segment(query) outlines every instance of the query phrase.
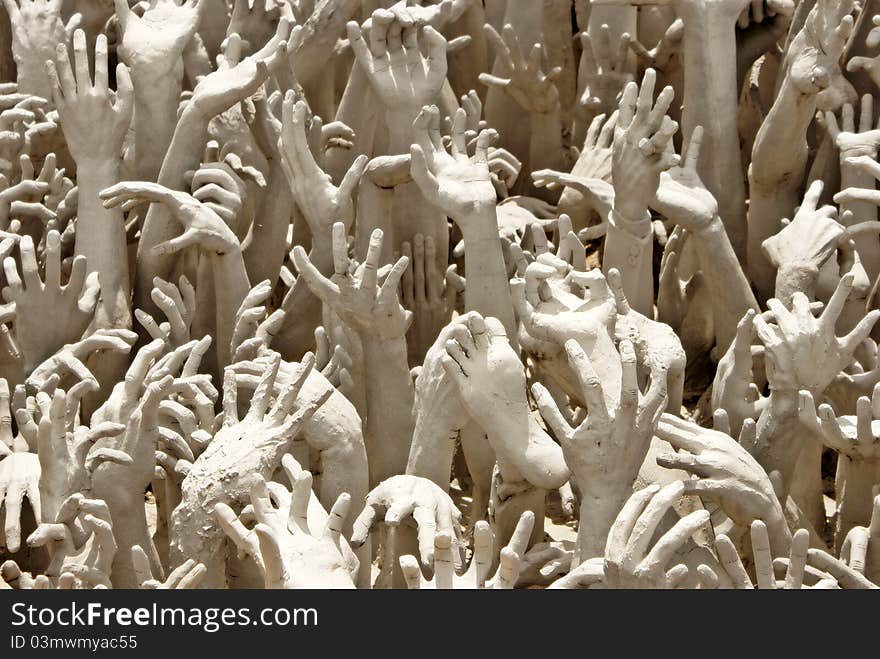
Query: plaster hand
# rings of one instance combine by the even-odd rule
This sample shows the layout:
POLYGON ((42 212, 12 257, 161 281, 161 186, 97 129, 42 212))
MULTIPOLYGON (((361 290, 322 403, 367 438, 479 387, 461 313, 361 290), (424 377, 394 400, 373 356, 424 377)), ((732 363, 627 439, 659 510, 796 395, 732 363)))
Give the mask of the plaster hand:
POLYGON ((880 542, 880 494, 874 498, 871 518, 868 526, 857 526, 850 529, 845 538, 841 548, 840 557, 850 568, 864 575, 876 585, 880 585, 880 542))
POLYGON ((666 114, 675 92, 668 86, 662 90, 654 102, 653 98, 656 73, 651 69, 647 69, 640 87, 634 82, 627 83, 620 101, 618 118, 613 145, 612 160, 612 177, 615 193, 615 209, 623 220, 633 223, 639 223, 643 220, 660 183, 661 173, 678 164, 681 158, 666 151, 666 147, 679 125, 666 114))
POLYGON ((390 478, 376 486, 367 496, 365 508, 354 521, 351 543, 355 547, 361 546, 367 539, 368 535, 376 524, 382 522, 388 527, 396 527, 402 524, 415 524, 418 533, 419 557, 424 565, 431 566, 435 561, 435 534, 440 533, 451 539, 458 548, 459 557, 454 563, 463 564, 462 555, 461 513, 444 490, 427 479, 409 475, 398 475, 390 478))
POLYGON ((774 324, 769 324, 760 314, 754 318, 754 325, 760 340, 765 345, 765 365, 770 389, 790 392, 806 389, 815 394, 821 393, 841 370, 848 365, 857 346, 867 337, 880 314, 876 309, 863 317, 851 332, 840 338, 836 336, 835 325, 853 286, 853 274, 846 274, 841 279, 835 291, 821 315, 817 318, 812 313, 809 302, 803 293, 797 292, 792 296, 792 310, 787 310, 779 300, 771 299, 767 304, 774 317, 774 324))
POLYGON ((624 506, 610 530, 605 551, 604 573, 606 586, 613 588, 673 588, 688 576, 688 567, 681 563, 668 567, 678 551, 696 531, 710 524, 709 513, 704 510, 696 510, 681 518, 652 545, 652 541, 659 525, 666 514, 685 492, 685 484, 681 481, 674 481, 661 489, 659 485, 652 485, 633 494, 624 506))
POLYGON ((138 578, 139 588, 152 590, 175 589, 183 590, 199 588, 206 570, 205 566, 191 559, 186 561, 172 571, 163 582, 154 577, 147 555, 140 546, 136 545, 131 548, 132 559, 138 578))
POLYGON ((626 84, 635 78, 629 68, 629 50, 633 44, 629 33, 622 33, 617 44, 612 44, 610 27, 606 24, 601 24, 594 39, 585 31, 579 35, 582 50, 580 67, 578 71, 579 85, 585 87, 579 103, 586 108, 597 113, 611 114, 617 107, 620 94, 626 84))
POLYGON ((496 57, 501 64, 502 76, 497 76, 487 73, 481 73, 479 79, 485 85, 506 91, 521 107, 529 112, 542 114, 559 109, 559 93, 555 82, 562 74, 562 67, 554 67, 545 73, 544 63, 547 59, 547 54, 543 45, 539 43, 533 45, 527 58, 524 55, 516 32, 512 25, 506 24, 502 31, 503 37, 488 23, 483 27, 487 38, 493 45, 496 57))
POLYGON ((436 105, 422 108, 414 122, 415 141, 410 150, 412 160, 411 165, 413 179, 427 199, 454 219, 459 225, 466 238, 470 227, 467 222, 469 215, 477 209, 490 205, 494 206, 497 195, 491 183, 488 163, 490 143, 494 140, 494 131, 482 130, 477 138, 474 158, 469 158, 465 138, 466 116, 465 111, 459 108, 454 117, 450 152, 445 151, 440 132, 440 114, 436 105))
POLYGON ((72 69, 66 46, 59 43, 54 58, 47 58, 46 66, 51 84, 51 97, 57 109, 64 136, 71 153, 80 166, 97 166, 116 162, 120 158, 123 142, 131 120, 134 107, 132 85, 128 69, 122 64, 117 65, 115 78, 118 90, 110 92, 106 36, 99 35, 95 43, 95 71, 93 83, 89 70, 89 60, 84 32, 78 29, 73 38, 75 62, 72 69))
POLYGON ((106 209, 121 206, 125 211, 144 203, 162 203, 183 227, 185 231, 180 235, 154 247, 153 251, 157 254, 170 254, 192 246, 198 246, 204 250, 215 253, 220 256, 241 250, 238 239, 222 218, 207 205, 199 201, 186 192, 173 190, 154 183, 132 181, 119 183, 102 191, 100 196, 106 209))
POLYGON ((312 534, 308 518, 309 503, 312 497, 312 477, 310 473, 296 468, 287 455, 283 464, 292 485, 292 492, 276 483, 268 483, 257 474, 250 489, 250 500, 256 524, 250 532, 227 505, 219 502, 214 510, 225 531, 238 546, 246 546, 248 552, 258 552, 258 565, 263 569, 266 589, 300 589, 309 588, 338 589, 355 588, 352 575, 357 573, 357 561, 344 544, 341 533, 351 502, 350 496, 342 493, 329 512, 323 532, 312 534), (348 563, 354 558, 354 566, 348 563))
POLYGON ((388 112, 387 121, 411 121, 423 106, 434 101, 442 86, 447 74, 446 50, 448 41, 429 24, 421 28, 413 22, 403 22, 391 11, 379 9, 372 14, 368 46, 361 27, 354 20, 347 24, 347 35, 357 62, 368 78, 371 88, 388 112), (420 52, 424 46, 425 55, 420 52))
POLYGON ((446 344, 447 355, 441 358, 444 368, 457 385, 462 402, 473 420, 484 429, 504 471, 504 463, 512 465, 515 471, 511 474, 505 474, 505 480, 511 482, 525 480, 537 488, 553 489, 562 485, 569 476, 560 447, 538 428, 530 428, 529 406, 526 396, 525 374, 522 365, 507 338, 506 332, 498 320, 472 313, 466 325, 456 325, 452 331, 452 337, 446 344))
POLYGON ((455 574, 452 552, 452 539, 446 532, 437 532, 434 541, 434 575, 430 580, 424 578, 416 558, 410 554, 399 558, 400 566, 409 589, 514 589, 523 565, 522 558, 530 538, 534 521, 534 514, 527 510, 521 516, 508 544, 500 550, 499 565, 494 575, 489 575, 495 558, 494 535, 487 521, 481 520, 475 525, 473 555, 468 569, 460 576, 455 574))
POLYGON ((4 5, 12 27, 12 54, 15 60, 18 72, 18 92, 37 95, 47 99, 50 98, 50 83, 45 71, 45 62, 52 59, 58 44, 66 44, 81 19, 81 15, 73 14, 65 25, 62 16, 62 0, 4 0, 4 5))
POLYGON ((5 301, 15 303, 15 337, 22 354, 25 370, 29 372, 67 343, 79 340, 91 320, 100 291, 97 273, 86 274, 86 257, 75 256, 67 284, 61 285, 61 238, 58 232, 50 231, 46 241, 44 279, 40 278, 34 244, 29 235, 20 240, 21 264, 21 277, 14 258, 8 256, 3 263, 7 284, 2 291, 5 301))
POLYGON ((761 466, 743 446, 749 444, 745 436, 748 432, 754 437, 754 423, 750 420, 744 424, 742 440, 738 442, 723 432, 702 428, 691 422, 669 414, 663 414, 657 428, 657 436, 672 445, 679 452, 663 454, 657 457, 658 464, 669 469, 679 469, 697 477, 694 481, 683 481, 686 492, 717 501, 728 516, 737 524, 747 528, 756 519, 762 520, 772 529, 778 549, 785 548, 789 538, 782 508, 769 477, 761 466))
POLYGON ((318 154, 310 144, 306 132, 310 113, 304 101, 295 101, 294 91, 289 91, 284 99, 281 135, 278 147, 281 154, 293 195, 308 224, 317 245, 327 245, 331 224, 342 221, 349 229, 354 219, 353 194, 367 164, 368 158, 364 154, 355 159, 337 188, 317 162, 318 154))
POLYGON ((45 573, 51 579, 64 574, 72 574, 76 579, 78 587, 93 588, 98 586, 111 588, 110 576, 117 549, 109 508, 102 499, 87 499, 81 494, 75 494, 66 499, 59 509, 52 523, 43 523, 27 538, 28 545, 36 547, 45 545, 50 547, 52 559, 45 573))

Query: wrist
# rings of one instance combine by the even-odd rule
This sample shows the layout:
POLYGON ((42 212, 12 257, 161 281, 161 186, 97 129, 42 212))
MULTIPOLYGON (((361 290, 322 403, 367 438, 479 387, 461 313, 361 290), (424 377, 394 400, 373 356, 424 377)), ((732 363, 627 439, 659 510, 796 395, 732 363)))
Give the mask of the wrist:
POLYGON ((635 238, 642 240, 652 237, 652 226, 650 213, 647 209, 647 206, 636 206, 638 205, 624 206, 615 203, 610 212, 608 218, 609 226, 626 233, 635 238))

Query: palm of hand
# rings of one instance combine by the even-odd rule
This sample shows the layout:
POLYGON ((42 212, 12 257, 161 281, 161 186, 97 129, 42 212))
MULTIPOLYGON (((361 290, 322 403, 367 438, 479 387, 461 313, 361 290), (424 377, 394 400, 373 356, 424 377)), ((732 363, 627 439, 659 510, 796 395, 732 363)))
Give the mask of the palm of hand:
POLYGON ((787 391, 794 391, 805 389, 817 393, 821 393, 846 364, 847 359, 841 350, 833 330, 820 323, 810 314, 809 318, 804 316, 796 327, 790 327, 777 333, 774 339, 764 340, 766 355, 770 357, 766 362, 767 376, 772 388, 787 391))
POLYGON ((334 309, 341 319, 354 329, 387 338, 398 338, 405 334, 409 324, 408 315, 395 296, 388 298, 381 296, 381 289, 374 287, 370 290, 362 285, 362 276, 347 274, 343 275, 335 274, 332 280, 340 289, 339 305, 334 305, 334 309))
POLYGON ((198 25, 198 10, 188 2, 178 6, 171 2, 160 2, 150 9, 139 19, 133 16, 125 28, 121 46, 121 54, 124 61, 134 68, 135 72, 153 75, 164 75, 169 69, 180 65, 180 56, 192 37, 198 25))
POLYGON ((805 263, 820 268, 835 252, 839 242, 845 231, 844 227, 836 221, 832 208, 824 207, 817 210, 811 210, 804 205, 798 212, 793 220, 777 234, 767 239, 763 244, 763 248, 773 264, 778 267, 792 263, 805 263))
POLYGON ((13 50, 19 53, 19 48, 48 55, 49 59, 53 58, 56 43, 65 43, 67 36, 66 31, 60 15, 60 3, 43 0, 36 0, 32 2, 21 2, 19 12, 22 20, 20 24, 13 25, 13 35, 14 43, 18 46, 13 50))
POLYGON ((445 209, 454 209, 455 217, 463 217, 472 212, 474 208, 495 203, 497 199, 497 194, 492 184, 487 164, 474 162, 463 155, 456 157, 443 153, 434 155, 435 172, 439 183, 440 205, 445 209))

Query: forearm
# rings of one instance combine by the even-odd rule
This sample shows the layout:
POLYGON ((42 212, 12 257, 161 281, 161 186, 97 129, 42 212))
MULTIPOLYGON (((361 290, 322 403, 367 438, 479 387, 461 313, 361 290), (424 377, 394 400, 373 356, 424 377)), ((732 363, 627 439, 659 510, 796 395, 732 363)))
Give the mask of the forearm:
POLYGON ((124 588, 135 589, 140 586, 131 558, 131 548, 136 545, 142 547, 150 561, 151 570, 154 575, 161 575, 163 571, 150 535, 143 502, 143 492, 126 493, 121 495, 103 497, 106 501, 112 520, 117 549, 112 565, 112 583, 114 588, 124 588))
POLYGON ((535 112, 530 113, 531 136, 529 150, 529 161, 532 171, 546 168, 556 170, 563 169, 563 154, 562 131, 559 102, 548 112, 541 113, 535 112))
POLYGON ((275 158, 270 161, 270 173, 267 187, 263 194, 263 203, 256 215, 250 233, 243 246, 245 264, 250 281, 259 282, 267 279, 274 285, 278 278, 287 247, 287 234, 290 222, 291 192, 279 159, 275 158))
POLYGON ((97 194, 101 191, 119 182, 119 162, 115 159, 84 159, 78 162, 78 213, 75 242, 75 253, 86 257, 89 272, 98 272, 101 289, 100 301, 96 314, 97 328, 131 328, 130 289, 125 226, 123 214, 120 208, 106 209, 97 194))
POLYGON ((735 336, 737 324, 749 309, 760 310, 745 274, 738 260, 724 226, 717 216, 708 227, 691 235, 698 241, 697 251, 701 268, 712 293, 714 321, 717 345, 721 353, 725 352, 735 336))
POLYGON ((137 172, 140 180, 153 182, 158 180, 161 167, 175 131, 181 88, 181 77, 173 72, 160 77, 153 75, 141 76, 135 68, 132 73, 135 94, 135 153, 137 172))
POLYGON ((633 309, 649 318, 653 318, 653 287, 652 254, 653 247, 651 222, 647 215, 636 222, 624 220, 615 209, 609 214, 603 262, 603 271, 606 275, 614 267, 621 273, 623 288, 630 305, 633 309))
MULTIPOLYGON (((880 242, 876 233, 871 232, 858 235, 854 238, 855 249, 870 281, 875 281, 880 271, 880 242)), ((877 206, 869 202, 862 202, 851 201, 841 203, 839 217, 841 223, 847 226, 870 221, 876 221, 878 217, 877 206), (850 211, 853 216, 847 216, 846 211, 850 211)), ((875 189, 875 180, 872 175, 853 165, 846 163, 846 153, 842 151, 840 168, 841 172, 841 191, 850 188, 860 188, 875 189)), ((876 151, 869 156, 876 159, 876 151)))
POLYGON ((608 534, 618 514, 632 493, 632 487, 625 489, 619 488, 601 488, 591 487, 587 484, 578 483, 581 499, 576 547, 572 562, 572 569, 578 565, 592 558, 604 557, 606 543, 608 534))
POLYGON ((798 200, 798 190, 803 178, 808 152, 806 133, 815 111, 815 97, 802 95, 789 83, 784 82, 778 96, 761 127, 755 140, 749 172, 750 196, 748 215, 748 265, 750 277, 762 297, 770 297, 774 280, 774 270, 762 249, 763 241, 779 232, 781 218, 791 217, 798 200))
POLYGON ((841 454, 838 459, 838 481, 843 483, 843 490, 838 492, 839 499, 836 520, 836 543, 838 547, 851 529, 856 526, 868 526, 871 520, 872 515, 874 487, 880 482, 880 461, 872 460, 854 460, 845 455, 841 454))
POLYGON ((231 363, 230 344, 235 324, 236 314, 242 302, 250 290, 250 285, 241 251, 237 250, 223 255, 211 254, 211 258, 215 290, 218 294, 216 304, 216 350, 218 361, 218 369, 222 374, 223 368, 231 363))
POLYGON ((465 272, 467 280, 465 295, 466 309, 476 311, 485 317, 495 317, 503 324, 511 342, 516 335, 516 327, 506 268, 500 239, 498 235, 496 211, 494 204, 490 207, 475 209, 471 217, 456 221, 462 229, 465 246, 465 272))
POLYGON ((771 390, 770 399, 757 422, 757 440, 754 456, 769 475, 773 471, 778 471, 782 479, 784 490, 783 498, 787 495, 791 487, 795 467, 802 448, 805 441, 812 441, 798 418, 798 394, 796 390, 789 391, 771 390))
POLYGON ((685 140, 689 139, 696 125, 705 128, 700 156, 699 169, 702 180, 718 201, 721 217, 735 251, 741 259, 745 254, 746 240, 745 196, 737 115, 739 91, 736 75, 736 55, 737 49, 735 27, 736 15, 729 15, 711 2, 689 2, 676 5, 683 13, 684 26, 683 53, 684 84, 682 121, 685 140))
POLYGON ((789 307, 793 293, 802 292, 811 300, 815 300, 815 290, 819 274, 819 269, 809 264, 795 263, 781 265, 776 272, 775 297, 789 307))
POLYGON ((412 441, 414 424, 411 414, 414 397, 413 385, 407 362, 406 344, 404 337, 382 340, 361 333, 364 358, 364 367, 367 379, 366 390, 367 417, 365 427, 367 450, 372 482, 380 482, 391 476, 404 473, 412 441))

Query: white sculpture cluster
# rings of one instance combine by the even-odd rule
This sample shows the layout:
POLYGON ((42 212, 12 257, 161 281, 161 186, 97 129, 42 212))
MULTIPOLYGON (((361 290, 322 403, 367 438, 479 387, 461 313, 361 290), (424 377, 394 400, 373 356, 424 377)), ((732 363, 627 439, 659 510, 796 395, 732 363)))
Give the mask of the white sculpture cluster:
POLYGON ((3 261, 0 315, 0 588, 877 588, 880 584, 880 280, 880 130, 873 96, 880 85, 880 0, 823 0, 114 0, 4 0, 0 18, 0 251, 3 261))

